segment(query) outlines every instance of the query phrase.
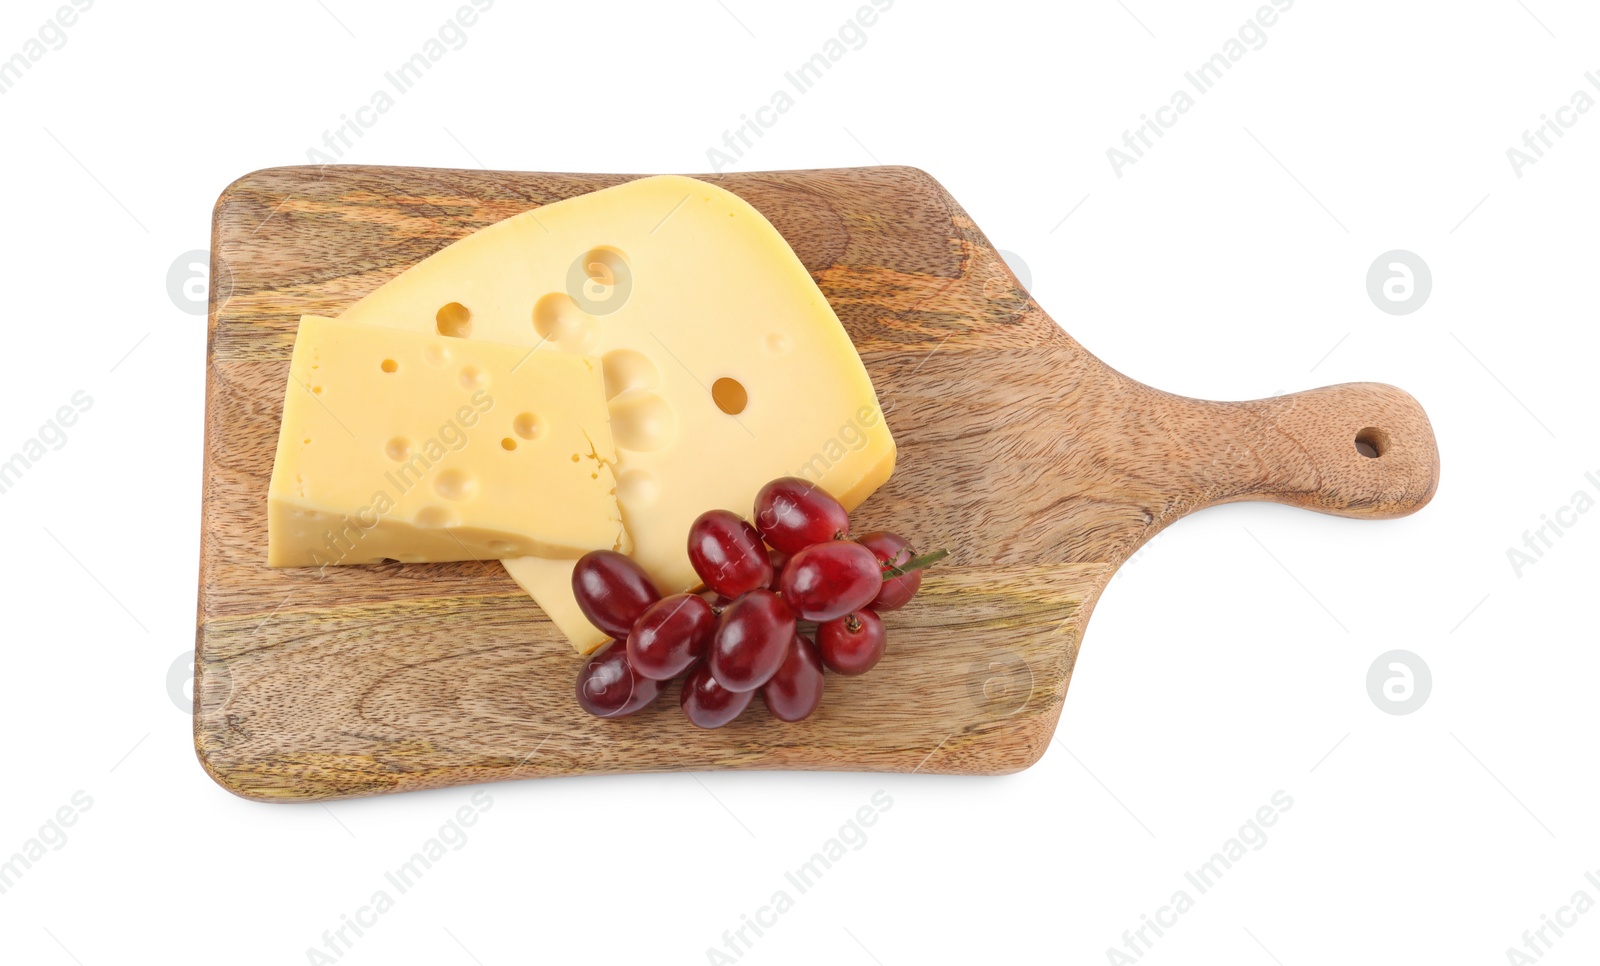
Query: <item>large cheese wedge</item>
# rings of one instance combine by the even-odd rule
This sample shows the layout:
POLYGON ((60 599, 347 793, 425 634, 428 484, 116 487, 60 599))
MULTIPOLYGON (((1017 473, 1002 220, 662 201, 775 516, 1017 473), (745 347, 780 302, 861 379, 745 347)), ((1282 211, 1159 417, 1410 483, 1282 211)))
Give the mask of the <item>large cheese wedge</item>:
POLYGON ((306 316, 297 331, 268 503, 268 564, 278 567, 370 563, 389 558, 405 562, 487 559, 528 554, 574 558, 589 550, 616 548, 624 543, 612 469, 615 459, 599 364, 578 354, 530 353, 527 348, 306 316))
MULTIPOLYGON (((494 224, 444 248, 353 305, 343 319, 536 347, 535 356, 590 355, 600 357, 617 451, 617 499, 638 561, 666 594, 698 586, 685 550, 689 525, 705 509, 723 508, 748 516, 759 486, 778 476, 805 476, 853 508, 890 477, 896 451, 866 371, 839 320, 795 253, 765 218, 742 199, 711 184, 683 176, 645 178, 540 208, 494 224)), ((583 653, 604 641, 577 609, 570 587, 571 560, 508 559, 505 566, 583 653)))

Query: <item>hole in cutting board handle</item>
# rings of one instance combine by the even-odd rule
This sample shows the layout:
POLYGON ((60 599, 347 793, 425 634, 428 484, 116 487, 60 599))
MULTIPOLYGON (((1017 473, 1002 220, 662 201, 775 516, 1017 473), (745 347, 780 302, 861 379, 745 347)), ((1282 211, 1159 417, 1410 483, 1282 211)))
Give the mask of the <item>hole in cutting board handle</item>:
POLYGON ((1365 457, 1374 459, 1382 457, 1388 448, 1389 442, 1387 435, 1381 430, 1373 427, 1368 427, 1360 430, 1355 437, 1354 444, 1356 451, 1365 457))

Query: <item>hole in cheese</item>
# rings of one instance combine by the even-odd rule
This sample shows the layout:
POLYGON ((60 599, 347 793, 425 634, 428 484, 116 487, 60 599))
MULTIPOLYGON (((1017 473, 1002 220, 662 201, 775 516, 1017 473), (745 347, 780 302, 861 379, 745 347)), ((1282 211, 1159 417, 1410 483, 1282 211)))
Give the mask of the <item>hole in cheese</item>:
POLYGON ((392 459, 398 462, 403 462, 410 458, 412 446, 411 442, 404 437, 397 436, 389 440, 385 448, 386 454, 392 459))
POLYGON ((477 479, 472 473, 459 469, 449 469, 440 473, 434 483, 434 491, 444 499, 455 501, 467 500, 476 494, 478 487, 477 479))
POLYGON ((576 302, 571 295, 561 292, 552 292, 542 297, 535 303, 533 311, 533 324, 540 339, 552 343, 558 348, 571 352, 585 352, 598 338, 599 322, 576 302))
POLYGON ((607 353, 602 357, 603 377, 607 399, 610 400, 627 391, 634 389, 653 389, 659 386, 660 374, 654 362, 641 352, 629 349, 617 349, 607 353))
POLYGON ((530 440, 536 439, 542 433, 542 425, 538 417, 534 413, 525 412, 517 415, 513 422, 513 430, 520 437, 530 440))
POLYGON ((617 397, 609 406, 613 436, 617 446, 634 451, 647 452, 659 451, 670 446, 677 437, 678 429, 677 415, 670 403, 660 395, 647 390, 631 390, 617 397))
POLYGON ((380 367, 384 373, 395 373, 398 369, 398 363, 392 359, 384 359, 380 367))
MULTIPOLYGON (((445 507, 436 505, 430 505, 419 510, 414 517, 414 522, 418 527, 435 528, 457 526, 458 522, 451 510, 445 507)), ((399 559, 406 563, 404 555, 399 559)))
POLYGON ((633 509, 645 507, 655 502, 660 497, 660 485, 655 475, 648 470, 639 469, 624 473, 617 480, 616 496, 620 502, 633 509))
POLYGON ((443 336, 457 338, 468 338, 471 333, 471 313, 461 302, 450 302, 439 309, 436 315, 436 331, 443 336))
POLYGON ((745 410, 748 403, 748 394, 743 384, 732 378, 724 377, 716 380, 711 389, 713 400, 721 411, 730 415, 737 415, 745 410))
POLYGON ((567 291, 580 309, 592 315, 607 315, 620 309, 631 297, 633 285, 631 267, 622 252, 609 246, 601 246, 586 251, 575 260, 568 273, 567 291))

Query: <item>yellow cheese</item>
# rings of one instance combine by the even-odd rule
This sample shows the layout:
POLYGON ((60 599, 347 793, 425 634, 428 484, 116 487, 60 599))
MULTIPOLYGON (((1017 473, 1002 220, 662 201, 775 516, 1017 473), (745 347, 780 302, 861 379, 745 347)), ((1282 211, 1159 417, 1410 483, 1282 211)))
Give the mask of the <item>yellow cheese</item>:
POLYGON ((271 567, 374 563, 387 558, 408 562, 484 559, 530 554, 574 558, 589 550, 617 548, 623 535, 611 466, 615 458, 598 362, 576 354, 535 353, 520 347, 305 316, 297 332, 268 504, 268 554, 271 567))
MULTIPOLYGON (((600 357, 617 453, 617 500, 638 561, 666 594, 699 585, 686 557, 687 528, 700 512, 719 507, 749 516, 759 486, 786 474, 807 477, 852 508, 890 477, 896 452, 866 370, 831 307, 787 242, 754 208, 726 190, 683 176, 642 179, 547 206, 499 222, 444 248, 352 306, 343 319, 536 347, 533 358, 579 354, 600 357)), ((506 561, 508 570, 582 652, 590 651, 604 639, 579 614, 570 590, 571 561, 524 559, 506 561)))

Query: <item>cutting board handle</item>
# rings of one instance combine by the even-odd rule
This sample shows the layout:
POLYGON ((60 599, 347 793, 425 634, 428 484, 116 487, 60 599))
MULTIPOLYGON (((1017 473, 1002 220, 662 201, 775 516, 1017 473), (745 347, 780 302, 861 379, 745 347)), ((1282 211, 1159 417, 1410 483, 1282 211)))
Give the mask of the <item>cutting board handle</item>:
POLYGON ((1420 404, 1402 389, 1379 383, 1349 383, 1247 402, 1200 403, 1202 431, 1213 436, 1209 446, 1191 437, 1183 448, 1199 458, 1202 483, 1196 507, 1245 500, 1267 500, 1342 516, 1375 519, 1404 516, 1425 506, 1437 490, 1440 463, 1437 445, 1430 422, 1420 404))

